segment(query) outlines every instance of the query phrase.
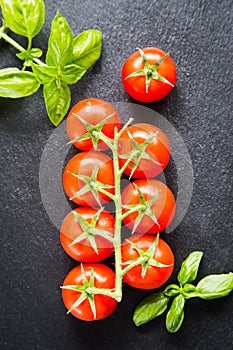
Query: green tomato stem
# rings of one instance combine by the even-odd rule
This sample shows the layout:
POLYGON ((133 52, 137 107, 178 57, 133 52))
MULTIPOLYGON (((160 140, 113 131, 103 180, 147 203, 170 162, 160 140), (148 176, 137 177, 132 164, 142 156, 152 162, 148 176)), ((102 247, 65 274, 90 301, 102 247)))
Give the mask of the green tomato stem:
POLYGON ((102 131, 98 132, 98 136, 101 140, 107 144, 112 153, 114 170, 114 177, 115 193, 114 195, 102 189, 99 191, 105 194, 114 201, 115 205, 115 233, 114 238, 112 241, 114 246, 115 258, 115 273, 116 277, 115 284, 115 290, 106 290, 95 288, 88 289, 88 292, 94 294, 101 294, 109 296, 116 299, 119 303, 122 298, 122 281, 124 274, 132 268, 136 266, 145 262, 145 258, 143 257, 123 268, 122 267, 121 240, 121 234, 122 220, 127 216, 134 212, 139 210, 140 205, 133 208, 124 214, 122 212, 121 187, 121 182, 122 170, 119 165, 119 160, 118 147, 119 139, 122 134, 132 122, 134 118, 130 118, 129 120, 119 132, 115 127, 114 134, 114 138, 113 140, 108 137, 101 132, 102 131))
POLYGON ((136 207, 129 210, 123 214, 122 213, 121 220, 123 220, 128 216, 140 210, 140 206, 138 205, 136 206, 134 206, 136 207))
POLYGON ((122 295, 122 267, 121 244, 121 239, 122 211, 121 192, 120 183, 121 179, 121 175, 119 167, 118 150, 118 141, 117 134, 115 131, 114 141, 114 145, 112 148, 114 168, 115 186, 115 217, 116 221, 115 226, 115 242, 114 246, 115 254, 115 266, 116 280, 115 291, 121 301, 122 295))
POLYGON ((145 263, 146 259, 145 257, 140 257, 142 258, 139 258, 132 263, 128 265, 121 271, 122 277, 130 270, 138 265, 145 263))
POLYGON ((100 192, 108 197, 112 200, 115 201, 115 196, 111 193, 107 191, 104 189, 99 189, 99 193, 100 192))

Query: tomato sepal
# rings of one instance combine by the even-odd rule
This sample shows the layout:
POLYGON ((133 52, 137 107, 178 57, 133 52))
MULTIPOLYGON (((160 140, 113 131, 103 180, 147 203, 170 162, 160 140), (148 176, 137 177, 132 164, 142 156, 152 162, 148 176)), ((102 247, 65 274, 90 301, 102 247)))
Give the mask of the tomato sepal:
POLYGON ((90 191, 93 195, 96 201, 101 208, 103 208, 98 195, 98 191, 104 194, 113 200, 115 196, 104 189, 110 189, 114 188, 114 186, 106 184, 103 183, 97 180, 98 169, 98 165, 97 164, 94 168, 91 176, 87 176, 82 174, 78 174, 74 172, 70 171, 67 170, 68 173, 74 176, 85 183, 85 185, 71 197, 68 199, 72 200, 75 198, 79 197, 84 194, 90 191))
POLYGON ((89 223, 77 212, 76 211, 72 211, 73 214, 75 218, 78 222, 83 232, 71 242, 68 246, 71 247, 80 242, 83 240, 88 239, 90 243, 96 254, 98 254, 98 250, 95 238, 96 234, 97 235, 109 240, 109 241, 113 242, 113 240, 109 231, 101 229, 96 228, 97 222, 104 208, 100 208, 96 213, 93 218, 91 222, 89 223))
POLYGON ((159 234, 157 234, 156 238, 152 245, 146 251, 142 249, 135 243, 131 241, 126 239, 126 242, 130 244, 137 252, 139 255, 139 257, 129 262, 125 262, 124 264, 127 265, 125 269, 123 269, 123 274, 124 274, 133 268, 138 265, 142 265, 141 278, 145 278, 147 271, 148 267, 151 266, 158 267, 160 268, 173 266, 173 264, 164 264, 160 262, 154 258, 158 244, 159 238, 159 234))
POLYGON ((77 299, 70 308, 67 312, 67 314, 71 313, 73 310, 77 308, 80 304, 86 300, 88 300, 91 310, 93 314, 93 318, 96 319, 96 312, 95 297, 94 299, 95 294, 100 294, 104 295, 109 296, 115 299, 119 302, 119 298, 115 295, 115 289, 96 288, 95 285, 95 281, 94 268, 91 268, 91 272, 89 280, 87 278, 85 274, 85 272, 82 262, 80 266, 81 267, 82 285, 69 285, 61 286, 62 289, 72 290, 81 293, 77 299))
POLYGON ((156 217, 153 212, 152 213, 151 207, 157 200, 159 196, 161 191, 159 190, 155 196, 149 201, 146 200, 142 192, 135 182, 133 183, 139 195, 139 204, 134 205, 136 204, 125 205, 121 206, 125 209, 131 209, 123 215, 123 219, 124 218, 133 213, 137 211, 138 213, 137 217, 136 218, 132 232, 132 234, 134 233, 140 223, 142 219, 145 215, 149 216, 155 223, 158 227, 159 228, 161 227, 160 226, 156 217))
POLYGON ((152 65, 149 63, 142 49, 138 48, 136 48, 138 49, 141 56, 144 65, 143 69, 133 72, 125 77, 125 79, 128 79, 134 77, 141 76, 145 76, 146 84, 145 83, 146 89, 146 93, 148 93, 149 87, 153 79, 156 80, 160 81, 173 87, 174 87, 174 85, 157 71, 158 68, 162 63, 168 55, 169 54, 166 54, 160 58, 160 60, 156 63, 152 65))
POLYGON ((67 144, 71 144, 75 143, 79 141, 83 141, 91 138, 95 152, 98 148, 99 140, 101 139, 100 135, 103 133, 101 132, 103 127, 106 122, 115 115, 115 112, 111 114, 105 117, 102 121, 95 125, 88 122, 86 120, 76 113, 73 113, 72 115, 78 118, 80 122, 84 125, 87 130, 87 132, 80 136, 74 139, 67 143, 67 144))
POLYGON ((158 131, 148 139, 143 142, 143 143, 139 144, 135 141, 132 135, 128 129, 127 133, 131 142, 133 147, 132 151, 128 152, 129 153, 119 155, 119 157, 123 159, 127 159, 126 163, 124 164, 122 168, 122 173, 130 163, 134 159, 134 163, 129 177, 130 180, 133 175, 133 174, 139 165, 140 161, 143 159, 147 159, 151 161, 155 164, 161 166, 162 164, 155 160, 150 154, 146 152, 147 148, 151 142, 152 142, 156 139, 158 135, 158 131))

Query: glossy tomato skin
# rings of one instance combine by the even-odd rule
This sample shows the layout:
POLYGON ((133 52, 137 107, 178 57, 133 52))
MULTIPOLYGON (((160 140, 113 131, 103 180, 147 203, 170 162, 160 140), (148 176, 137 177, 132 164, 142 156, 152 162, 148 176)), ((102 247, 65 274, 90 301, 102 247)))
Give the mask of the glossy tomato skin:
MULTIPOLYGON (((139 265, 126 272, 123 279, 129 285, 135 288, 143 289, 147 290, 157 288, 161 286, 168 280, 171 275, 174 268, 174 256, 172 251, 168 244, 163 240, 159 238, 157 247, 155 252, 154 259, 161 263, 170 266, 163 267, 148 266, 145 277, 142 277, 142 265, 139 265)), ((156 237, 157 236, 136 234, 127 239, 138 245, 143 251, 147 251, 155 241, 156 237)), ((135 248, 126 241, 124 241, 122 245, 122 261, 125 262, 139 258, 139 254, 135 248)))
MULTIPOLYGON (((71 141, 77 138, 86 133, 87 129, 83 124, 74 114, 81 116, 85 120, 91 124, 96 125, 109 115, 114 114, 103 126, 102 131, 107 137, 113 138, 114 134, 114 129, 116 126, 119 131, 121 127, 121 123, 120 118, 117 112, 112 105, 107 102, 100 99, 94 98, 88 98, 90 99, 85 99, 77 103, 71 110, 68 115, 66 122, 66 128, 68 136, 71 141)), ((73 143, 78 149, 86 151, 93 149, 93 144, 91 138, 73 143)), ((109 149, 108 147, 103 141, 99 140, 98 149, 103 150, 109 149)))
MULTIPOLYGON (((146 91, 146 82, 145 76, 139 76, 133 77, 126 79, 128 75, 144 68, 142 59, 139 50, 127 58, 123 66, 122 71, 122 81, 124 88, 129 95, 136 100, 142 102, 152 102, 160 100, 167 96, 173 88, 172 86, 158 80, 152 79, 147 94, 146 91)), ((174 85, 176 81, 176 68, 174 63, 170 56, 167 56, 163 62, 159 66, 157 71, 165 78, 174 85)), ((152 65, 158 62, 166 53, 162 50, 158 48, 152 47, 147 47, 142 49, 149 63, 152 65)))
MULTIPOLYGON (((158 193, 158 191, 161 191, 155 203, 151 206, 151 210, 157 219, 159 226, 147 215, 143 216, 143 217, 136 229, 135 232, 142 233, 152 234, 160 232, 164 230, 171 222, 174 216, 176 204, 175 199, 171 191, 165 184, 160 181, 152 179, 141 179, 133 182, 126 186, 122 193, 122 205, 139 204, 139 195, 134 183, 138 186, 142 193, 144 197, 147 201, 152 200, 158 193)), ((132 230, 134 226, 134 223, 137 217, 138 211, 129 215, 124 219, 124 223, 128 228, 132 230)), ((123 209, 124 214, 128 209, 123 209)))
MULTIPOLYGON (((95 151, 90 151, 88 152, 81 152, 75 155, 67 164, 64 170, 63 175, 63 186, 66 193, 69 198, 70 198, 86 184, 83 181, 77 178, 73 175, 68 172, 71 172, 88 176, 91 176, 96 165, 98 165, 98 169, 97 180, 101 182, 109 185, 114 186, 114 173, 113 162, 111 158, 105 154, 101 152, 95 151)), ((76 198, 71 199, 80 206, 87 206, 94 207, 99 206, 92 193, 90 191, 76 198)), ((101 203, 105 203, 110 200, 109 197, 99 192, 99 198, 101 203)), ((109 188, 105 190, 114 194, 114 188, 109 188)))
MULTIPOLYGON (((60 233, 60 240, 63 248, 69 256, 78 261, 83 262, 99 262, 104 260, 112 254, 113 250, 113 244, 108 240, 100 236, 96 235, 95 240, 98 251, 98 255, 95 251, 91 245, 89 240, 85 239, 75 244, 76 245, 69 246, 72 242, 75 239, 82 234, 83 230, 78 222, 75 218, 72 210, 65 218, 61 226, 60 233)), ((104 230, 111 232, 110 233, 113 237, 115 224, 115 219, 108 211, 104 210, 100 214, 99 218, 96 223, 95 227, 104 230)), ((89 224, 94 217, 98 210, 93 208, 88 207, 82 207, 74 209, 74 211, 81 215, 89 224)))
MULTIPOLYGON (((96 317, 95 319, 88 300, 84 300, 80 305, 71 312, 72 315, 79 319, 86 321, 90 321, 99 320, 104 318, 110 315, 116 308, 118 303, 114 298, 100 294, 96 294, 94 297, 96 308, 96 317)), ((96 288, 102 288, 111 289, 115 288, 115 274, 110 268, 103 264, 83 264, 84 269, 86 278, 89 280, 91 276, 91 271, 93 267, 94 271, 94 284, 96 288)), ((81 264, 70 271, 66 277, 64 281, 63 286, 68 285, 83 285, 82 281, 81 264)), ((79 297, 81 292, 66 289, 62 289, 62 295, 65 306, 69 310, 79 297)))
MULTIPOLYGON (((157 137, 150 143, 146 149, 146 153, 148 153, 152 158, 152 159, 161 164, 155 164, 152 160, 146 159, 140 159, 139 165, 133 173, 132 178, 152 178, 160 174, 166 167, 169 161, 170 155, 170 146, 169 141, 163 131, 157 127, 151 124, 143 123, 139 123, 128 127, 126 131, 122 134, 119 140, 119 155, 127 154, 133 150, 133 146, 128 134, 129 131, 133 138, 139 145, 144 142, 157 133, 157 137)), ((127 167, 124 172, 128 176, 130 176, 134 164, 132 161, 127 167)), ((120 157, 119 160, 120 167, 122 167, 127 160, 120 157)))

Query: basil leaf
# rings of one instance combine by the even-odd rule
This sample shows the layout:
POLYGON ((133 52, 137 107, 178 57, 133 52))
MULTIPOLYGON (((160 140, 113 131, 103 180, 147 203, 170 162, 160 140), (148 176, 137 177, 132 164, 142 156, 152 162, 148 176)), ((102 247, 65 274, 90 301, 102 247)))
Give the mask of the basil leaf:
POLYGON ((173 301, 170 309, 167 314, 166 319, 166 327, 169 332, 173 333, 177 332, 180 328, 182 324, 184 317, 184 310, 183 312, 185 301, 184 297, 180 294, 181 295, 176 296, 173 301))
POLYGON ((25 37, 32 38, 40 31, 44 23, 45 17, 45 8, 43 0, 8 0, 6 1, 1 1, 2 12, 6 26, 10 28, 14 32, 25 37))
POLYGON ((42 56, 43 53, 41 49, 37 48, 33 48, 29 50, 26 50, 23 52, 16 54, 17 57, 22 60, 33 60, 34 58, 38 58, 42 56))
POLYGON ((58 71, 56 67, 52 66, 43 65, 39 65, 31 62, 31 67, 37 79, 41 84, 45 84, 49 83, 55 79, 58 75, 58 71))
POLYGON ((180 294, 179 286, 174 284, 170 284, 172 285, 167 286, 164 291, 164 293, 165 295, 170 297, 175 296, 179 294, 180 294))
POLYGON ((199 267, 200 262, 203 255, 203 253, 198 251, 195 251, 191 253, 183 262, 177 278, 180 284, 183 285, 187 283, 189 283, 195 280, 196 278, 199 267))
POLYGON ((74 41, 72 32, 66 19, 58 12, 52 22, 51 31, 48 44, 48 49, 46 57, 46 63, 50 66, 58 66, 63 67, 68 64, 72 62, 73 58, 73 53, 74 41))
POLYGON ((7 67, 9 68, 4 68, 0 70, 0 75, 5 75, 3 74, 9 73, 20 72, 20 70, 16 67, 7 67))
POLYGON ((196 287, 194 285, 190 284, 185 284, 185 285, 182 290, 182 295, 183 295, 185 299, 189 299, 195 297, 197 297, 196 287))
POLYGON ((86 70, 86 69, 79 66, 75 64, 65 66, 62 70, 62 80, 63 80, 68 84, 73 84, 80 80, 83 75, 85 74, 86 70))
POLYGON ((74 40, 74 48, 73 52, 74 56, 74 59, 72 63, 74 63, 86 69, 90 68, 99 58, 101 54, 102 42, 102 34, 100 31, 96 30, 88 30, 79 34, 74 40))
POLYGON ((169 302, 170 298, 165 296, 162 292, 157 292, 151 295, 150 295, 145 298, 140 302, 135 310, 133 317, 133 322, 134 322, 136 326, 146 323, 150 321, 156 317, 160 315, 166 310, 168 302, 169 302))
POLYGON ((48 115, 51 122, 56 126, 60 123, 66 114, 69 108, 71 99, 70 92, 69 88, 65 82, 61 81, 57 82, 58 81, 54 80, 53 81, 49 83, 44 85, 44 90, 43 88, 45 102, 48 115))
POLYGON ((20 71, 16 68, 8 68, 0 70, 0 96, 7 98, 19 98, 23 97, 28 96, 34 93, 39 89, 40 85, 35 76, 32 72, 23 71, 25 72, 20 71))
POLYGON ((226 296, 233 290, 233 272, 228 274, 210 275, 205 277, 200 281, 196 287, 197 295, 199 297, 203 299, 209 300, 218 298, 226 296))

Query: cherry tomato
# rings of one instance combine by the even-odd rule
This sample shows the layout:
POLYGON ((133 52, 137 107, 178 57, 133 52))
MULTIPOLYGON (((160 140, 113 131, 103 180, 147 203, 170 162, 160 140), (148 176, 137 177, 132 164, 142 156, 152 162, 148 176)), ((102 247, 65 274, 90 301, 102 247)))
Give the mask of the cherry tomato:
POLYGON ((60 240, 63 247, 67 254, 72 257, 72 258, 81 262, 97 262, 101 261, 105 259, 111 255, 113 251, 113 245, 110 241, 103 237, 97 234, 92 235, 90 230, 91 241, 88 239, 88 232, 86 232, 87 238, 85 238, 75 244, 70 246, 70 244, 82 234, 84 233, 83 229, 85 229, 85 227, 82 228, 82 223, 78 221, 75 217, 73 212, 77 213, 85 220, 90 224, 94 220, 96 215, 96 223, 92 226, 95 228, 110 232, 110 237, 113 236, 115 224, 115 219, 110 213, 106 211, 101 211, 98 216, 98 210, 88 207, 81 207, 75 209, 72 213, 72 210, 65 218, 61 226, 60 233, 60 240), (98 252, 98 254, 91 244, 93 240, 98 252))
MULTIPOLYGON (((97 182, 103 183, 108 186, 114 186, 114 175, 113 162, 111 158, 107 155, 101 152, 93 151, 87 152, 82 152, 74 156, 67 164, 64 170, 63 175, 63 183, 64 189, 68 197, 72 199, 76 203, 81 206, 98 206, 102 203, 109 201, 110 199, 107 195, 103 194, 96 190, 96 186, 97 182), (82 189, 86 186, 85 182, 79 178, 78 178, 73 174, 83 175, 89 177, 93 176, 93 175, 96 170, 97 174, 89 184, 93 187, 88 190, 83 194, 75 198, 76 193, 82 189), (90 192, 92 188, 93 192, 90 192)), ((105 188, 103 189, 110 193, 114 193, 114 188, 105 188)))
MULTIPOLYGON (((83 275, 81 265, 77 266, 69 272, 64 281, 63 286, 83 286, 83 278, 85 277, 89 282, 91 278, 92 272, 94 270, 94 287, 102 289, 111 289, 115 288, 115 274, 110 268, 103 264, 83 264, 84 273, 84 277, 83 275)), ((94 317, 93 311, 90 304, 88 298, 81 302, 79 306, 74 309, 71 314, 80 319, 86 321, 100 320, 110 315, 116 308, 118 303, 114 298, 104 295, 98 294, 94 294, 94 300, 96 312, 96 317, 94 317)), ((82 292, 73 290, 66 289, 62 289, 62 295, 64 303, 67 309, 70 310, 71 308, 80 296, 82 292)))
MULTIPOLYGON (((165 229, 169 225, 173 218, 175 213, 175 200, 173 195, 170 189, 163 183, 157 180, 148 179, 150 180, 140 179, 133 182, 126 186, 122 193, 122 205, 140 204, 140 200, 143 200, 148 207, 145 211, 137 211, 133 213, 128 215, 124 220, 124 224, 130 229, 136 232, 141 233, 146 233, 151 234, 159 232, 165 229), (135 223, 138 218, 140 214, 141 219, 135 229, 135 223), (142 193, 143 199, 140 199, 140 195, 138 191, 142 193), (147 202, 154 202, 151 205, 147 202)), ((124 213, 131 209, 127 208, 122 208, 124 213)))
MULTIPOLYGON (((117 112, 112 105, 105 101, 98 99, 94 98, 90 98, 81 101, 76 104, 71 110, 67 117, 66 126, 68 137, 72 141, 87 133, 87 128, 84 124, 79 118, 80 117, 85 121, 94 126, 97 127, 99 123, 103 123, 101 131, 108 137, 113 138, 114 134, 114 129, 116 126, 119 131, 121 127, 121 122, 119 116, 117 112), (108 120, 104 121, 102 120, 111 115, 112 115, 108 120)), ((88 138, 72 143, 81 150, 87 151, 93 149, 93 143, 91 137, 86 137, 88 138)), ((103 142, 103 141, 97 140, 98 149, 105 150, 109 147, 103 142)))
POLYGON ((138 123, 140 124, 135 124, 127 128, 127 129, 121 136, 119 140, 119 163, 121 167, 124 165, 128 158, 122 158, 121 155, 123 156, 128 154, 133 151, 135 152, 135 155, 132 162, 130 162, 124 172, 124 173, 130 177, 131 173, 133 178, 151 178, 156 176, 162 172, 166 167, 169 161, 170 155, 170 147, 169 142, 165 134, 157 127, 153 125, 144 123, 138 123), (135 170, 135 168, 137 157, 136 151, 138 151, 138 157, 140 160, 138 165, 135 170), (140 149, 145 143, 145 151, 140 153, 140 149), (154 139, 147 145, 148 141, 154 136, 154 139), (139 145, 135 145, 138 150, 135 149, 134 143, 135 142, 139 145), (134 141, 132 142, 131 137, 134 141))
MULTIPOLYGON (((142 263, 134 267, 125 273, 123 280, 129 285, 135 288, 144 289, 152 289, 157 288, 163 285, 170 277, 174 267, 174 256, 172 251, 168 244, 163 240, 159 237, 155 251, 152 258, 153 259, 161 264, 169 266, 154 266, 150 265, 150 257, 148 257, 148 262, 146 262, 144 266, 145 270, 145 275, 146 276, 142 277, 142 263)), ((155 242, 156 237, 151 235, 147 235, 135 234, 122 244, 122 259, 123 263, 132 261, 140 257, 138 250, 132 245, 128 242, 132 242, 138 246, 143 252, 147 252, 155 242)), ((145 258, 147 259, 147 254, 145 254, 145 258)))
POLYGON ((122 69, 122 83, 127 93, 133 98, 141 102, 152 102, 157 101, 165 97, 172 89, 176 81, 176 68, 174 63, 170 56, 165 56, 166 54, 163 50, 153 47, 147 47, 134 53, 126 59, 122 69), (156 65, 158 62, 158 68, 156 65))

